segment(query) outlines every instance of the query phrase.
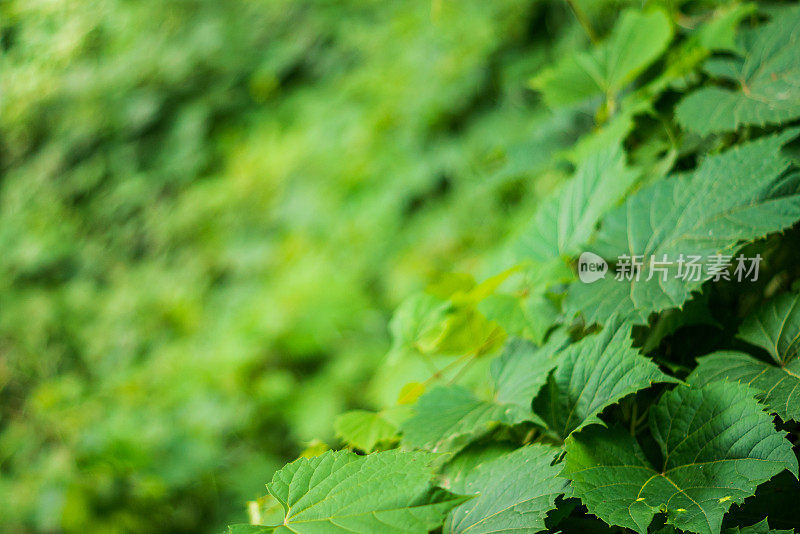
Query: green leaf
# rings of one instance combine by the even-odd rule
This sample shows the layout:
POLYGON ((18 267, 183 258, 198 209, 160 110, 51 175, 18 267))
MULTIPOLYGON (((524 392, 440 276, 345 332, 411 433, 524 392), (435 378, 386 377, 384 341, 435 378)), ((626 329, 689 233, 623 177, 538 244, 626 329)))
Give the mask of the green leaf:
POLYGON ((574 175, 557 194, 550 196, 538 209, 533 219, 523 232, 516 247, 518 259, 542 263, 577 253, 591 238, 599 221, 609 210, 617 205, 639 176, 639 172, 626 167, 625 154, 620 146, 616 145, 589 155, 581 164, 574 175))
POLYGON ((528 341, 516 338, 509 341, 502 354, 493 361, 491 367, 494 395, 490 400, 481 399, 469 390, 460 386, 437 387, 422 395, 414 407, 415 415, 402 424, 403 442, 412 447, 427 449, 437 452, 456 452, 498 424, 512 425, 528 420, 544 426, 543 422, 531 409, 532 400, 546 380, 548 372, 557 364, 555 353, 569 341, 564 331, 556 331, 544 346, 538 347, 528 341))
POLYGON ((456 452, 478 437, 486 433, 496 424, 506 424, 511 425, 534 418, 529 407, 527 409, 514 404, 499 404, 495 402, 483 400, 462 386, 438 386, 421 396, 414 408, 415 414, 402 425, 403 443, 410 447, 430 450, 434 452, 456 452))
POLYGON ((800 348, 800 293, 786 293, 768 302, 744 321, 738 332, 738 337, 753 344, 764 348, 772 357, 778 365, 785 365, 796 357, 800 348))
POLYGON ((494 399, 499 403, 504 404, 509 403, 530 410, 533 399, 547 380, 548 374, 555 366, 557 361, 556 353, 569 343, 569 338, 565 331, 557 330, 551 336, 547 343, 541 348, 526 340, 517 338, 509 340, 503 353, 492 362, 491 372, 495 385, 496 394, 494 399))
POLYGON ((687 379, 690 383, 701 385, 721 380, 746 384, 758 391, 758 397, 770 410, 785 421, 791 420, 800 421, 800 360, 795 360, 784 366, 780 367, 763 362, 744 353, 732 351, 719 351, 698 359, 698 366, 687 379))
POLYGON ((545 102, 551 107, 558 107, 582 102, 594 96, 603 95, 611 99, 663 53, 672 38, 672 27, 668 17, 661 9, 644 12, 630 9, 623 12, 609 37, 599 45, 589 51, 565 57, 554 66, 542 72, 530 82, 534 88, 542 92, 545 102))
MULTIPOLYGON (((767 519, 764 519, 756 524, 746 527, 741 528, 739 527, 726 528, 722 530, 722 534, 794 534, 794 530, 774 530, 769 527, 767 519)), ((656 531, 656 534, 678 534, 678 531, 673 527, 668 525, 656 531)))
POLYGON ((456 491, 468 494, 478 493, 477 497, 453 509, 448 516, 442 531, 455 534, 468 532, 474 534, 524 532, 533 533, 545 530, 544 520, 548 511, 555 508, 554 503, 557 496, 563 493, 567 482, 557 476, 561 468, 553 463, 560 449, 542 445, 533 445, 521 448, 509 454, 482 464, 469 473, 456 491))
POLYGON ((395 312, 389 326, 393 341, 392 351, 397 352, 403 350, 418 351, 425 342, 434 335, 441 322, 445 319, 450 306, 447 302, 427 293, 419 293, 404 300, 395 312))
POLYGON ((739 45, 744 50, 742 59, 736 58, 716 59, 709 61, 706 68, 712 76, 729 80, 737 85, 736 89, 721 87, 704 87, 684 98, 676 108, 677 120, 686 128, 703 135, 737 129, 741 125, 764 125, 790 121, 800 116, 800 55, 796 52, 800 44, 800 8, 788 9, 772 22, 743 35, 739 45))
POLYGON ((697 41, 704 48, 711 51, 720 51, 741 52, 740 47, 736 42, 736 31, 743 18, 757 11, 757 5, 750 3, 720 5, 713 14, 711 19, 699 27, 696 34, 697 41))
POLYGON ((757 486, 786 469, 797 476, 798 464, 791 445, 783 433, 775 430, 772 420, 753 397, 754 391, 746 386, 716 382, 699 389, 682 386, 664 394, 650 412, 650 430, 661 452, 661 459, 655 468, 633 436, 621 428, 589 427, 567 439, 564 475, 572 481, 574 496, 579 497, 591 512, 610 524, 626 527, 644 534, 656 513, 665 513, 667 523, 683 530, 704 534, 716 534, 720 531, 723 515, 733 503, 740 503, 754 492, 757 486))
POLYGON ((433 488, 430 482, 434 473, 430 465, 436 456, 421 452, 402 452, 394 450, 362 456, 347 451, 329 452, 313 458, 300 458, 277 471, 267 489, 284 507, 286 514, 283 525, 274 527, 275 534, 316 534, 393 532, 398 533, 426 533, 440 525, 448 511, 468 498, 433 488))
POLYGON ((464 481, 478 466, 501 457, 517 449, 517 445, 506 441, 486 441, 471 444, 463 450, 459 452, 449 461, 442 468, 440 481, 443 488, 456 493, 464 493, 455 488, 463 488, 464 481))
POLYGON ((800 343, 800 294, 786 293, 769 301, 744 321, 738 332, 738 337, 766 350, 777 364, 772 365, 740 352, 728 351, 717 352, 698 359, 698 366, 688 378, 694 383, 703 384, 718 380, 724 380, 746 383, 759 391, 759 398, 784 421, 793 420, 800 422, 800 359, 796 358, 800 343))
POLYGON ((399 431, 399 423, 408 416, 401 412, 409 412, 409 407, 401 406, 378 412, 362 410, 352 410, 338 416, 334 423, 336 435, 351 446, 366 452, 371 452, 377 443, 397 438, 399 431))
POLYGON ((644 324, 652 312, 681 306, 710 276, 705 269, 697 280, 677 277, 678 258, 696 255, 705 258, 721 253, 733 254, 745 243, 790 226, 800 218, 800 174, 784 175, 792 160, 781 153, 781 147, 798 134, 797 130, 790 130, 778 135, 761 138, 705 159, 691 175, 670 177, 642 189, 604 219, 592 249, 613 264, 622 255, 641 256, 644 262, 652 258, 660 261, 666 256, 670 262, 665 281, 659 272, 648 281, 646 271, 637 279, 617 281, 612 273, 593 284, 572 283, 564 304, 568 314, 581 313, 588 323, 605 322, 614 314, 644 324))
POLYGON ((768 518, 769 522, 774 528, 791 529, 797 524, 796 503, 800 501, 800 482, 786 470, 759 487, 754 496, 747 498, 742 505, 734 505, 725 517, 725 523, 729 525, 752 524, 759 521, 763 518, 768 518))
POLYGON ((547 422, 548 427, 563 438, 587 425, 600 422, 598 415, 606 408, 628 395, 658 382, 678 382, 664 373, 652 362, 631 347, 631 324, 612 324, 603 329, 600 333, 586 337, 562 352, 557 366, 546 384, 534 401, 534 411, 547 422))

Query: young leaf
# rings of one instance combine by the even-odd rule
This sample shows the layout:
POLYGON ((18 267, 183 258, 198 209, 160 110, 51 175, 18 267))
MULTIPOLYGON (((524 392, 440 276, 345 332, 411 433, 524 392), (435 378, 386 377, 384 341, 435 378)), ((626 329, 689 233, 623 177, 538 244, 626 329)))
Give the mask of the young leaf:
POLYGON ((665 256, 670 263, 665 274, 655 272, 649 280, 646 272, 629 279, 617 280, 610 275, 592 284, 572 283, 564 304, 569 314, 581 312, 588 323, 603 322, 615 314, 645 324, 650 313, 681 306, 710 275, 705 269, 696 277, 678 277, 679 257, 699 256, 704 260, 716 254, 732 254, 747 242, 788 227, 800 218, 800 174, 784 175, 792 160, 781 153, 781 147, 797 135, 798 130, 789 130, 778 135, 761 138, 708 158, 689 176, 677 176, 657 182, 630 197, 624 205, 606 216, 593 248, 601 256, 612 262, 624 255, 639 257, 643 263, 653 259, 661 261, 665 256))
POLYGON ((753 391, 745 385, 716 382, 701 388, 680 386, 664 395, 650 412, 650 429, 663 457, 658 467, 653 466, 634 437, 621 428, 609 429, 593 425, 567 439, 564 475, 571 479, 574 495, 580 498, 591 512, 610 524, 622 526, 644 534, 654 516, 660 512, 665 514, 667 523, 686 531, 702 534, 715 534, 720 531, 723 515, 733 503, 740 503, 754 492, 757 486, 785 469, 797 476, 798 462, 784 433, 775 430, 772 420, 753 397, 753 391))
POLYGON ((534 88, 542 92, 545 102, 552 108, 579 103, 597 95, 604 95, 611 99, 649 65, 659 57, 672 39, 672 28, 668 16, 661 10, 643 12, 636 10, 626 10, 622 14, 610 36, 601 44, 589 51, 566 57, 551 68, 544 71, 534 78, 531 83, 534 88))
POLYGON ((599 333, 585 338, 565 350, 559 357, 559 363, 534 402, 534 411, 541 416, 550 428, 563 438, 589 424, 600 422, 597 416, 607 407, 624 397, 657 382, 678 382, 662 372, 655 364, 631 347, 631 324, 610 324, 599 333))
POLYGON ((366 452, 371 452, 377 443, 396 438, 399 431, 399 423, 405 419, 410 408, 401 406, 377 412, 362 410, 352 410, 338 416, 333 424, 337 436, 350 445, 366 452))
POLYGON ((545 530, 544 520, 548 511, 553 509, 556 497, 563 493, 567 482, 557 476, 562 467, 552 464, 560 449, 542 445, 533 445, 520 448, 511 453, 480 465, 468 474, 462 483, 453 490, 470 495, 476 493, 477 497, 453 509, 448 516, 442 532, 456 534, 464 533, 479 534, 522 532, 533 533, 545 530))
POLYGON ((744 51, 742 59, 715 59, 708 62, 706 68, 712 76, 732 81, 738 86, 735 90, 721 87, 704 87, 684 98, 676 109, 677 120, 686 128, 703 135, 737 129, 741 125, 763 125, 789 121, 800 116, 800 55, 796 52, 800 44, 800 8, 788 9, 771 22, 743 36, 740 45, 744 51))
POLYGON ((272 528, 276 534, 358 533, 371 534, 376 532, 425 533, 440 526, 448 510, 470 498, 455 495, 432 487, 430 482, 433 475, 430 465, 435 455, 421 452, 402 452, 394 450, 362 456, 347 451, 329 452, 314 458, 302 458, 289 464, 277 472, 267 489, 284 507, 286 514, 283 524, 272 528))

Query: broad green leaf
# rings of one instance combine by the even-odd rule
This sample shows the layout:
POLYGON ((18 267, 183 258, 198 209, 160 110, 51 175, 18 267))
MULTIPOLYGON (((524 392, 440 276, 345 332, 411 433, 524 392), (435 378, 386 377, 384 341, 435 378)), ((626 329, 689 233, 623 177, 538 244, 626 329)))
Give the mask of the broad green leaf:
POLYGON ((377 443, 394 439, 398 436, 400 423, 410 414, 410 408, 406 406, 400 406, 377 412, 362 410, 352 410, 338 416, 333 424, 337 436, 350 445, 366 452, 371 452, 377 443))
POLYGON ((785 365, 795 359, 800 349, 800 293, 786 293, 769 301, 744 321, 738 332, 738 337, 753 344, 764 348, 772 357, 778 365, 785 365))
POLYGON ((479 494, 475 498, 451 510, 444 525, 443 533, 463 533, 480 534, 522 532, 533 533, 545 530, 544 520, 548 511, 554 508, 554 500, 563 492, 567 482, 558 477, 561 466, 553 464, 559 449, 543 445, 533 445, 520 448, 513 452, 480 465, 467 475, 462 484, 453 490, 466 494, 479 494))
POLYGON ((604 219, 592 249, 612 264, 624 255, 639 256, 646 267, 651 259, 670 261, 665 278, 655 271, 650 281, 645 268, 638 279, 616 280, 613 266, 605 278, 591 284, 571 283, 564 307, 569 314, 581 312, 588 323, 605 322, 614 314, 644 324, 652 312, 681 306, 711 276, 705 268, 698 277, 677 277, 680 257, 700 256, 703 260, 717 254, 733 254, 746 243, 789 226, 800 218, 800 174, 785 174, 792 161, 781 153, 781 147, 798 134, 796 129, 762 138, 705 159, 692 174, 669 177, 640 190, 604 219))
POLYGON ((403 442, 412 447, 427 449, 436 452, 456 452, 498 424, 511 425, 526 421, 544 424, 532 411, 531 406, 533 398, 546 380, 548 372, 557 364, 555 353, 569 341, 563 331, 556 331, 544 346, 538 347, 524 339, 513 339, 508 342, 502 354, 493 361, 491 368, 494 396, 490 399, 482 399, 462 386, 437 387, 422 395, 414 407, 415 414, 402 424, 403 442))
POLYGON ((486 433, 496 424, 506 424, 511 425, 534 418, 529 407, 526 409, 514 404, 504 404, 480 399, 470 391, 461 386, 438 386, 421 396, 414 408, 415 414, 401 426, 403 433, 403 443, 411 447, 429 450, 435 452, 456 452, 478 437, 486 433))
POLYGON ((758 391, 758 397, 770 410, 785 421, 791 420, 800 421, 800 360, 794 360, 783 366, 777 366, 764 362, 744 353, 732 351, 719 351, 698 359, 698 366, 687 379, 690 383, 701 385, 720 380, 744 383, 758 391))
POLYGON ((563 438, 587 425, 600 422, 598 415, 607 407, 624 397, 658 382, 678 382, 664 373, 652 362, 631 347, 631 324, 612 324, 603 329, 600 333, 588 336, 560 353, 558 364, 534 402, 534 410, 547 424, 549 428, 563 438))
POLYGON ((557 330, 551 336, 547 343, 540 348, 527 340, 516 338, 509 341, 503 353, 492 362, 491 371, 496 391, 495 400, 502 404, 509 403, 530 410, 533 399, 547 380, 548 375, 557 363, 557 352, 568 344, 569 338, 565 331, 557 330))
POLYGON ((395 450, 361 456, 347 451, 329 452, 314 458, 302 458, 289 464, 277 472, 267 489, 284 507, 286 514, 283 524, 273 528, 276 534, 317 534, 354 533, 373 534, 377 532, 408 533, 426 533, 439 526, 450 509, 463 502, 466 498, 433 488, 431 482, 433 471, 430 465, 435 456, 421 452, 402 452, 395 450))
POLYGON ((558 107, 582 102, 594 96, 603 95, 610 100, 622 89, 663 53, 672 38, 672 27, 668 17, 661 9, 644 12, 630 9, 623 12, 609 37, 599 45, 588 51, 565 57, 554 66, 542 72, 530 82, 534 88, 542 92, 545 102, 551 107, 558 107))
POLYGON ((624 152, 620 146, 616 145, 588 155, 574 175, 561 190, 544 201, 537 211, 533 219, 523 232, 516 247, 517 259, 541 263, 576 254, 591 238, 599 221, 609 210, 617 205, 639 176, 638 172, 627 167, 624 152))
POLYGON ((579 497, 591 512, 608 523, 628 528, 644 534, 656 513, 665 513, 667 523, 682 530, 703 534, 719 534, 723 516, 733 503, 740 503, 755 492, 757 486, 786 469, 797 476, 798 464, 790 443, 783 432, 776 431, 772 420, 753 396, 754 391, 745 385, 716 382, 701 388, 682 386, 664 394, 650 412, 650 430, 661 452, 661 459, 657 466, 651 463, 634 437, 621 428, 589 427, 567 439, 564 475, 571 479, 574 496, 579 497))
POLYGON ((440 480, 441 486, 451 492, 460 493, 456 488, 463 488, 464 481, 479 466, 492 461, 514 451, 518 448, 517 444, 505 441, 486 441, 471 444, 458 453, 442 467, 440 480))
POLYGON ((754 30, 743 34, 740 45, 743 50, 743 58, 714 59, 708 62, 706 68, 712 76, 737 84, 735 89, 714 86, 701 88, 683 99, 676 109, 677 120, 686 128, 703 135, 737 129, 741 125, 764 125, 790 121, 800 116, 800 54, 796 53, 800 45, 800 7, 786 11, 773 21, 754 30))
MULTIPOLYGON (((506 294, 497 294, 490 297, 481 303, 479 310, 489 319, 499 324, 507 334, 532 340, 538 344, 542 344, 547 334, 558 321, 560 311, 554 302, 543 292, 533 291, 521 296, 506 294)), ((572 278, 571 270, 564 264, 564 272, 572 278)))

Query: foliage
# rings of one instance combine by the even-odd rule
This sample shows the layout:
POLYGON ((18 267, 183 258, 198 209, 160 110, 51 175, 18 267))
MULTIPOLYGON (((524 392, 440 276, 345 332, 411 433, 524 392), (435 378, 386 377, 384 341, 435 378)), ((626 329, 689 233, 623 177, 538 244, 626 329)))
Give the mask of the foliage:
MULTIPOLYGON (((580 120, 571 114, 553 118, 533 106, 526 85, 527 73, 546 59, 530 27, 545 19, 564 25, 569 14, 520 0, 443 2, 432 12, 431 0, 392 3, 273 0, 102 0, 97 2, 1 0, 0 11, 0 531, 94 533, 213 532, 248 517, 241 504, 263 494, 263 481, 316 437, 334 442, 334 415, 351 407, 374 408, 382 392, 366 386, 391 341, 386 326, 400 298, 424 287, 439 272, 470 269, 565 172, 536 153, 536 146, 564 147, 575 137, 580 120), (547 167, 550 180, 531 180, 533 171, 547 167)), ((476 304, 463 305, 478 320, 476 304)))
POLYGON ((679 532, 773 532, 800 527, 796 512, 800 372, 797 359, 800 234, 798 7, 792 2, 573 0, 412 0, 405 2, 294 0, 148 0, 136 1, 0 0, 0 460, 0 532, 214 532, 244 520, 247 500, 252 524, 230 527, 232 532, 679 532), (616 283, 612 276, 623 254, 649 260, 684 255, 762 257, 758 282, 737 282, 732 268, 693 280, 656 276, 616 283), (610 263, 607 277, 587 285, 577 277, 576 259, 587 250, 610 263))
MULTIPOLYGON (((532 85, 553 117, 584 114, 595 118, 572 143, 537 150, 548 163, 531 171, 534 180, 546 180, 555 166, 573 170, 529 211, 528 220, 517 220, 502 248, 484 253, 483 283, 466 274, 444 275, 400 304, 391 323, 392 349, 373 379, 374 387, 386 392, 378 410, 349 411, 338 417, 339 438, 364 461, 391 453, 397 458, 433 453, 434 485, 470 499, 455 505, 433 525, 398 527, 397 532, 690 532, 701 534, 748 532, 793 532, 800 520, 789 504, 798 494, 799 345, 800 175, 795 107, 800 95, 796 69, 797 6, 680 1, 624 8, 615 16, 604 2, 569 2, 576 17, 556 30, 568 45, 553 44, 549 63, 531 69, 532 85), (609 270, 585 281, 583 253, 609 270), (686 276, 687 256, 717 264, 686 276), (625 277, 625 259, 642 262, 625 277), (401 413, 402 422, 386 423, 386 413, 401 413)), ((376 484, 372 478, 355 476, 350 484, 330 490, 331 499, 376 484)))

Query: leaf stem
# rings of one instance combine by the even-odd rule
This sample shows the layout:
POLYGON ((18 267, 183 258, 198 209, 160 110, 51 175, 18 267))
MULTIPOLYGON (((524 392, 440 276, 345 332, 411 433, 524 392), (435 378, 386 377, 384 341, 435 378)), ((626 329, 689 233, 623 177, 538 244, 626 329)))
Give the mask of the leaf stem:
POLYGON ((573 13, 580 24, 593 44, 597 44, 599 41, 598 37, 590 23, 588 18, 585 13, 575 0, 565 0, 570 7, 573 13))

